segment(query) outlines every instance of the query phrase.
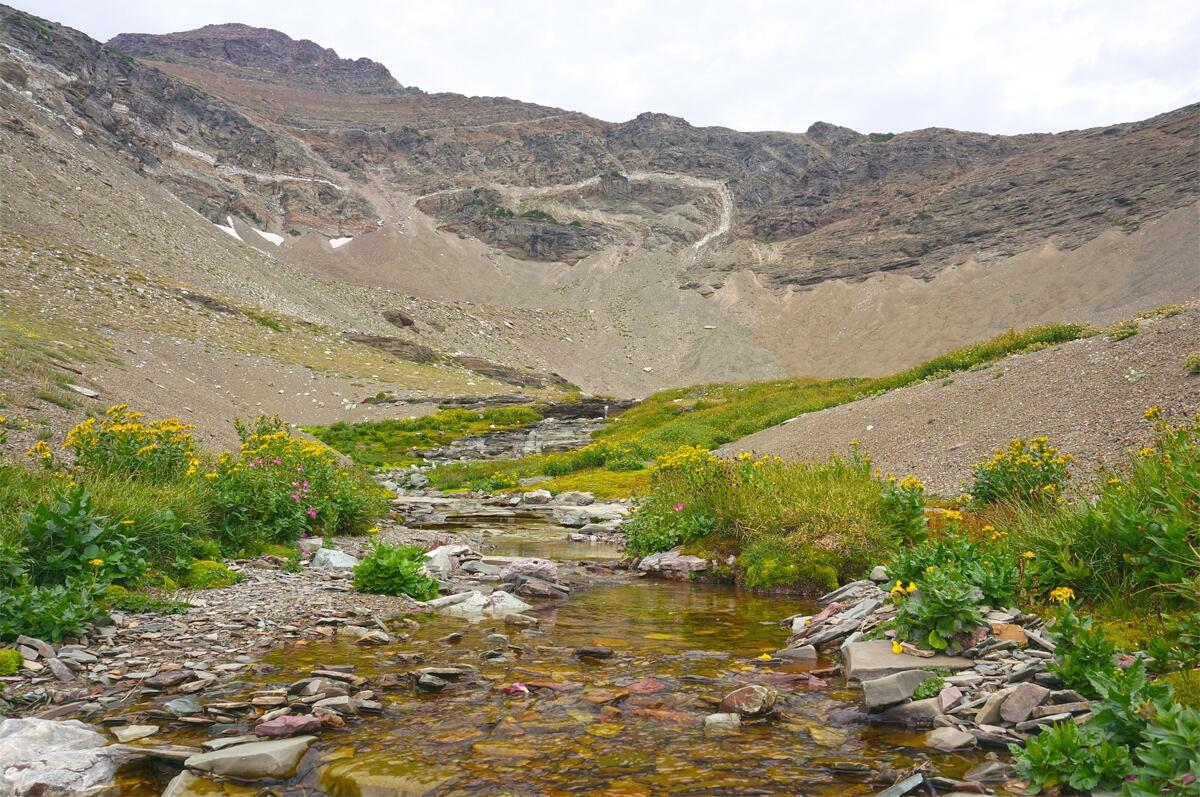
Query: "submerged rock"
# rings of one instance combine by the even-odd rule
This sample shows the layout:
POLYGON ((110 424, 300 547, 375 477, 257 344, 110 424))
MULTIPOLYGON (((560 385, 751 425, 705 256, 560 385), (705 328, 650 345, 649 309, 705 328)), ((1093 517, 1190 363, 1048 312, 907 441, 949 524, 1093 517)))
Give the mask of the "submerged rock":
POLYGON ((306 735, 283 740, 256 742, 233 746, 189 757, 183 764, 189 769, 245 780, 255 780, 265 778, 281 780, 293 776, 301 759, 317 737, 306 735))
POLYGON ((731 692, 722 699, 720 706, 722 713, 735 713, 741 716, 752 717, 760 717, 771 713, 774 709, 779 693, 772 687, 756 684, 751 684, 731 692))

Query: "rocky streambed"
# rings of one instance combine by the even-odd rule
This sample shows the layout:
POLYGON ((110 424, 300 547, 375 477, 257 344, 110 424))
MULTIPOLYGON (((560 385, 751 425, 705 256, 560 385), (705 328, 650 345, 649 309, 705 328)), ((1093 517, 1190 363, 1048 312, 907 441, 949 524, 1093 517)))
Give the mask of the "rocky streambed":
MULTIPOLYGON (((853 640, 882 607, 879 587, 864 582, 821 602, 748 594, 686 578, 698 565, 681 556, 659 557, 657 571, 676 579, 651 578, 621 562, 619 525, 629 505, 596 503, 586 494, 534 495, 523 498, 401 494, 396 505, 407 525, 386 527, 381 537, 426 546, 428 568, 443 582, 443 595, 427 604, 352 592, 347 568, 369 543, 338 539, 339 550, 305 543, 312 555, 299 573, 286 573, 269 560, 239 563, 247 578, 236 586, 191 596, 197 605, 179 617, 124 616, 75 645, 53 646, 25 640, 26 669, 6 682, 17 713, 40 716, 0 724, 0 794, 107 793, 130 795, 254 794, 433 795, 874 794, 909 783, 901 795, 927 782, 938 792, 982 791, 1006 772, 982 747, 993 728, 950 750, 929 726, 971 733, 962 721, 991 699, 1011 716, 1037 678, 1008 682, 1021 659, 1008 648, 989 649, 957 669, 959 695, 942 690, 936 713, 910 698, 915 668, 944 665, 888 655, 887 666, 901 670, 888 689, 867 677, 853 640)), ((1048 688, 1038 707, 1062 703, 1048 688)))

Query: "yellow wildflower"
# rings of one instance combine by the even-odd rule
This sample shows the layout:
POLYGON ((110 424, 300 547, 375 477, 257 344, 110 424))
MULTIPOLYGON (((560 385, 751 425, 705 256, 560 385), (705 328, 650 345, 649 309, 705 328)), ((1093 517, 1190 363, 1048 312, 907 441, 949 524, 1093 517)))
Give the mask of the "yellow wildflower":
POLYGON ((1036 555, 1033 551, 1028 550, 1022 553, 1022 558, 1026 560, 1030 560, 1034 559, 1036 555))
POLYGON ((204 474, 206 479, 211 480, 216 479, 218 474, 214 471, 209 471, 204 474))
POLYGON ((104 565, 104 560, 97 558, 92 558, 88 563, 94 568, 98 568, 104 565))
POLYGON ((891 644, 891 649, 892 653, 898 655, 903 652, 903 646, 898 640, 893 640, 891 644))
POLYGON ((367 529, 367 534, 371 535, 375 535, 379 534, 381 530, 378 526, 373 526, 367 529))
POLYGON ((1152 448, 1144 446, 1137 451, 1138 456, 1146 457, 1153 456, 1155 452, 1152 448))
POLYGON ((1048 495, 1055 495, 1057 491, 1057 487, 1052 482, 1043 486, 1042 489, 1043 492, 1048 495))
POLYGON ((121 525, 129 526, 134 524, 135 521, 131 519, 124 519, 120 521, 121 525))
POLYGON ((772 655, 768 653, 764 653, 756 658, 760 661, 768 661, 772 660, 772 655))
POLYGON ((1050 599, 1060 604, 1065 605, 1069 603, 1075 596, 1072 588, 1068 587, 1058 587, 1050 592, 1050 599))
POLYGON ((914 582, 910 581, 906 587, 904 592, 912 593, 918 590, 918 586, 914 582))
POLYGON ((942 513, 945 519, 951 521, 960 521, 964 518, 962 512, 957 510, 946 510, 942 513))
POLYGON ((1162 417, 1162 408, 1158 405, 1151 405, 1143 412, 1143 418, 1147 420, 1156 420, 1162 417))

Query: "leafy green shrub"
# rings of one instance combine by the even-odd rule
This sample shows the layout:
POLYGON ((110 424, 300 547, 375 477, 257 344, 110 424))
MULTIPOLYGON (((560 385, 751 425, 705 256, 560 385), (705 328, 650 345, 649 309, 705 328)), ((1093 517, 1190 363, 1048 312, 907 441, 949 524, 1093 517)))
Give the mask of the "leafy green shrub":
POLYGON ((1009 530, 1009 539, 1018 550, 1027 549, 1037 554, 1028 565, 1029 574, 1041 583, 1071 585, 1080 595, 1095 599, 1109 598, 1127 603, 1131 596, 1169 608, 1187 601, 1188 585, 1200 576, 1200 450, 1200 419, 1174 426, 1162 420, 1158 407, 1147 409, 1147 420, 1155 424, 1156 441, 1132 454, 1128 472, 1122 476, 1111 474, 1102 478, 1096 488, 1097 498, 1071 506, 1059 505, 1048 512, 1019 508, 1009 530))
POLYGON ((1049 445, 1045 437, 1036 437, 1027 441, 1020 438, 1012 440, 1008 447, 995 449, 992 458, 975 464, 972 468, 973 480, 967 491, 978 504, 990 504, 1005 500, 1033 502, 1053 501, 1060 496, 1067 479, 1068 467, 1072 457, 1049 445))
POLYGON ((1069 720, 1054 725, 1029 740, 1023 750, 1015 744, 1010 746, 1018 776, 1028 784, 1026 794, 1037 794, 1047 790, 1066 788, 1073 793, 1086 794, 1097 788, 1112 789, 1118 787, 1133 767, 1127 748, 1104 739, 1099 731, 1087 726, 1081 727, 1069 720))
POLYGON ((945 681, 943 677, 933 677, 927 679, 918 685, 912 696, 912 700, 919 700, 926 699, 938 696, 945 685, 945 681))
POLYGON ((1160 797, 1164 795, 1183 797, 1197 797, 1200 793, 1200 754, 1200 711, 1177 704, 1169 705, 1159 702, 1153 717, 1146 727, 1140 745, 1134 753, 1140 764, 1135 771, 1135 779, 1126 784, 1126 793, 1131 797, 1160 797))
POLYGON ((478 479, 472 480, 469 484, 470 489, 483 492, 493 492, 506 489, 510 489, 519 486, 519 481, 514 477, 508 476, 499 472, 496 472, 486 477, 478 479))
POLYGON ((1100 702, 1089 723, 1099 729, 1107 739, 1131 749, 1140 743, 1146 724, 1147 712, 1153 712, 1155 704, 1170 699, 1172 691, 1169 684, 1148 680, 1144 661, 1140 659, 1126 669, 1099 669, 1089 677, 1090 684, 1100 702))
POLYGON ((888 565, 889 575, 905 584, 912 582, 922 584, 926 573, 933 569, 953 569, 961 579, 979 589, 983 599, 991 607, 1015 606, 1019 575, 1019 570, 1015 558, 1005 546, 986 541, 972 542, 952 524, 945 536, 928 539, 913 546, 903 547, 888 565))
POLYGON ((631 472, 641 470, 645 468, 645 464, 642 460, 633 458, 619 459, 606 462, 605 468, 612 472, 631 472))
POLYGON ((1115 670, 1114 657, 1116 653, 1116 647, 1101 629, 1095 627, 1091 618, 1077 616, 1069 605, 1063 605, 1056 613, 1052 629, 1058 638, 1055 656, 1049 666, 1050 671, 1059 677, 1067 687, 1093 697, 1098 695, 1092 681, 1099 676, 1111 676, 1115 670))
POLYGON ((114 581, 129 580, 141 574, 146 566, 142 549, 121 531, 122 525, 95 512, 89 490, 83 486, 77 486, 59 496, 50 504, 40 504, 22 517, 22 545, 27 553, 24 559, 24 571, 31 583, 43 586, 79 581, 108 583, 114 581))
POLYGON ((199 590, 223 588, 238 583, 243 579, 242 575, 231 570, 220 562, 209 560, 196 560, 191 565, 183 579, 183 586, 188 589, 199 590))
POLYGON ((0 650, 0 677, 8 677, 16 674, 23 664, 23 658, 17 650, 8 649, 0 650))
POLYGON ((11 641, 23 634, 50 641, 82 634, 85 624, 100 616, 102 612, 95 601, 95 586, 78 581, 50 586, 38 586, 23 582, 0 590, 0 641, 11 641))
POLYGON ((911 592, 898 582, 892 593, 899 605, 896 617, 897 638, 940 651, 948 649, 958 635, 968 632, 984 622, 979 606, 983 599, 981 590, 968 582, 957 569, 948 566, 932 568, 924 574, 917 589, 911 592))
POLYGON ((393 595, 405 595, 424 602, 438 595, 438 583, 424 570, 424 553, 420 548, 405 545, 391 546, 384 543, 376 543, 372 550, 354 569, 353 582, 355 589, 367 593, 393 595))
POLYGON ((524 211, 520 215, 520 217, 537 221, 555 224, 557 221, 552 215, 547 212, 535 208, 524 211))

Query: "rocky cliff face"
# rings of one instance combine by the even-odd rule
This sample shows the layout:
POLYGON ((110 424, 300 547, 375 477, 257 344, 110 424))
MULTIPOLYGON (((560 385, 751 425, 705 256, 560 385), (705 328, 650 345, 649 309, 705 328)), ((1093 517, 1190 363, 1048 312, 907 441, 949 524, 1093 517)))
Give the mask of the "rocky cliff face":
MULTIPOLYGON (((159 36, 123 34, 108 44, 187 78, 239 108, 275 87, 301 87, 306 94, 280 93, 278 108, 258 108, 273 124, 322 161, 309 169, 327 169, 358 182, 376 180, 385 190, 421 194, 446 188, 565 187, 555 199, 560 209, 579 208, 578 183, 641 173, 680 175, 721 183, 733 199, 730 223, 689 266, 693 276, 750 269, 773 286, 809 287, 831 279, 860 279, 878 272, 903 272, 928 279, 949 265, 1007 257, 1051 238, 1059 247, 1075 248, 1111 227, 1127 230, 1196 200, 1199 110, 1195 105, 1145 122, 1051 135, 997 136, 940 129, 870 136, 820 121, 803 133, 745 133, 722 128, 699 128, 664 114, 647 113, 617 125, 576 114, 502 99, 427 94, 400 86, 382 66, 366 60, 347 61, 311 42, 293 40, 279 32, 238 25, 212 25, 195 31, 159 36), (771 249, 770 263, 762 262, 761 246, 771 249)), ((465 215, 439 201, 432 208, 448 232, 471 235, 497 250, 522 258, 572 262, 616 243, 637 246, 664 235, 692 243, 714 230, 617 202, 607 209, 610 225, 571 230, 536 222, 465 215)), ((711 204, 711 188, 693 186, 685 204, 711 204)))

